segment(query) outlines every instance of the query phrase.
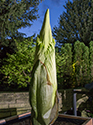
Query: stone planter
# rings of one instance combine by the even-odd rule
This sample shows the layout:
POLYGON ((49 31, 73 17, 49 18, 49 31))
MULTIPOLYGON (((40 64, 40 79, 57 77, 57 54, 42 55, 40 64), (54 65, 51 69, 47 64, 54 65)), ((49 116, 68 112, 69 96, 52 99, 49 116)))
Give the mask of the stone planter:
MULTIPOLYGON (((91 118, 86 118, 77 116, 69 115, 59 114, 59 116, 53 125, 93 125, 93 119, 91 118)), ((30 116, 31 118, 31 112, 29 112, 24 114, 23 114, 10 117, 0 120, 0 125, 31 125, 30 116)))

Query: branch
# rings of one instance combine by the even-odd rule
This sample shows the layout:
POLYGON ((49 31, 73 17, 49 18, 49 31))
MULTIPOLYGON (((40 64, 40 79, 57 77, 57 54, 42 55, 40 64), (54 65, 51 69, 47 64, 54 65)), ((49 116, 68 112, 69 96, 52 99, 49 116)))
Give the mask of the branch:
POLYGON ((23 71, 25 70, 22 71, 25 76, 27 76, 27 74, 23 71))

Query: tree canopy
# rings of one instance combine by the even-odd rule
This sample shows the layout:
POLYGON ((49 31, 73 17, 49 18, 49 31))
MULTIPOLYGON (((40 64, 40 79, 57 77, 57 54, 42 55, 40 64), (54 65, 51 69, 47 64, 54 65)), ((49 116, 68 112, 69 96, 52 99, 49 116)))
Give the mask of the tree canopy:
MULTIPOLYGON (((39 17, 38 12, 38 6, 42 0, 0 0, 0 59, 6 58, 7 57, 6 53, 7 53, 11 54, 15 52, 16 48, 16 45, 14 40, 12 39, 14 38, 18 40, 20 39, 22 41, 25 34, 18 32, 18 28, 19 30, 22 26, 23 27, 31 26, 34 20, 35 20, 39 17)), ((0 61, 2 62, 1 59, 0 61)))
MULTIPOLYGON (((76 41, 72 50, 72 45, 69 43, 63 44, 60 50, 60 52, 58 48, 56 48, 56 62, 57 76, 58 88, 60 89, 75 88, 80 87, 84 87, 85 84, 93 82, 93 45, 93 41, 90 41, 89 45, 90 45, 89 47, 85 46, 84 42, 76 41)), ((1 91, 3 87, 5 89, 7 88, 20 87, 24 88, 29 84, 32 77, 31 75, 32 73, 32 68, 34 60, 35 47, 35 43, 33 41, 32 36, 30 41, 30 39, 25 39, 21 42, 20 42, 17 40, 15 40, 16 46, 17 46, 17 50, 16 53, 12 54, 8 54, 8 56, 5 60, 4 58, 4 62, 0 70, 0 72, 3 74, 1 75, 0 76, 0 87, 1 91)))
POLYGON ((4 63, 1 68, 0 72, 5 75, 2 78, 2 83, 3 81, 5 85, 6 81, 8 85, 18 86, 20 87, 24 86, 22 87, 27 87, 27 86, 30 82, 31 76, 31 72, 33 64, 34 56, 35 49, 35 45, 33 41, 33 38, 30 39, 32 40, 28 40, 24 38, 25 39, 21 42, 20 42, 16 40, 15 41, 17 48, 16 53, 12 54, 8 54, 7 53, 8 57, 7 59, 4 59, 4 63))
POLYGON ((19 34, 18 31, 18 29, 22 27, 31 26, 33 21, 37 19, 39 17, 37 13, 38 11, 38 7, 39 3, 43 0, 1 0, 0 3, 0 39, 6 38, 7 37, 11 37, 15 36, 19 34))
POLYGON ((63 12, 60 16, 59 20, 58 27, 56 25, 53 29, 53 34, 57 42, 57 46, 60 47, 61 47, 62 44, 67 43, 73 43, 78 40, 85 43, 85 45, 89 46, 89 43, 92 39, 93 41, 93 4, 92 0, 73 0, 73 2, 72 2, 68 0, 68 1, 64 7, 66 10, 66 12, 63 12))

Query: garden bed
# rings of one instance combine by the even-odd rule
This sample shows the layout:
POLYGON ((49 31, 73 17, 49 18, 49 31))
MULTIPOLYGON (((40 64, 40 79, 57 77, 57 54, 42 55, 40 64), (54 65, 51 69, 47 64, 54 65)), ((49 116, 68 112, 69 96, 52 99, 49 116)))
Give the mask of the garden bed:
MULTIPOLYGON (((93 125, 93 119, 91 118, 85 118, 77 116, 69 115, 59 114, 58 118, 57 119, 53 125, 93 125)), ((30 116, 31 118, 31 113, 29 112, 24 114, 18 115, 4 119, 0 120, 0 125, 31 125, 30 116)))
POLYGON ((77 116, 69 115, 59 114, 59 116, 53 125, 89 125, 93 125, 92 123, 93 121, 93 119, 89 118, 85 118, 77 116))

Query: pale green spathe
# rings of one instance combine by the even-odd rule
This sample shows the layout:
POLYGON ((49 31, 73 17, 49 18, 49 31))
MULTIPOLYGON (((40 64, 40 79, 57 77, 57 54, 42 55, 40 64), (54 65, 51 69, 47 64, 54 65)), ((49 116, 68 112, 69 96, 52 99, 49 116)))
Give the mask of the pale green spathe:
POLYGON ((49 8, 46 12, 43 25, 39 36, 37 38, 36 48, 34 64, 32 72, 32 76, 29 95, 29 98, 32 109, 31 112, 32 120, 32 124, 35 125, 48 125, 51 121, 57 117, 58 110, 57 107, 57 88, 56 71, 55 54, 55 41, 52 37, 52 34, 50 25, 49 12, 49 8), (53 114, 51 114, 54 106, 56 110, 53 114), (51 115, 53 115, 53 116, 51 119, 51 115))

